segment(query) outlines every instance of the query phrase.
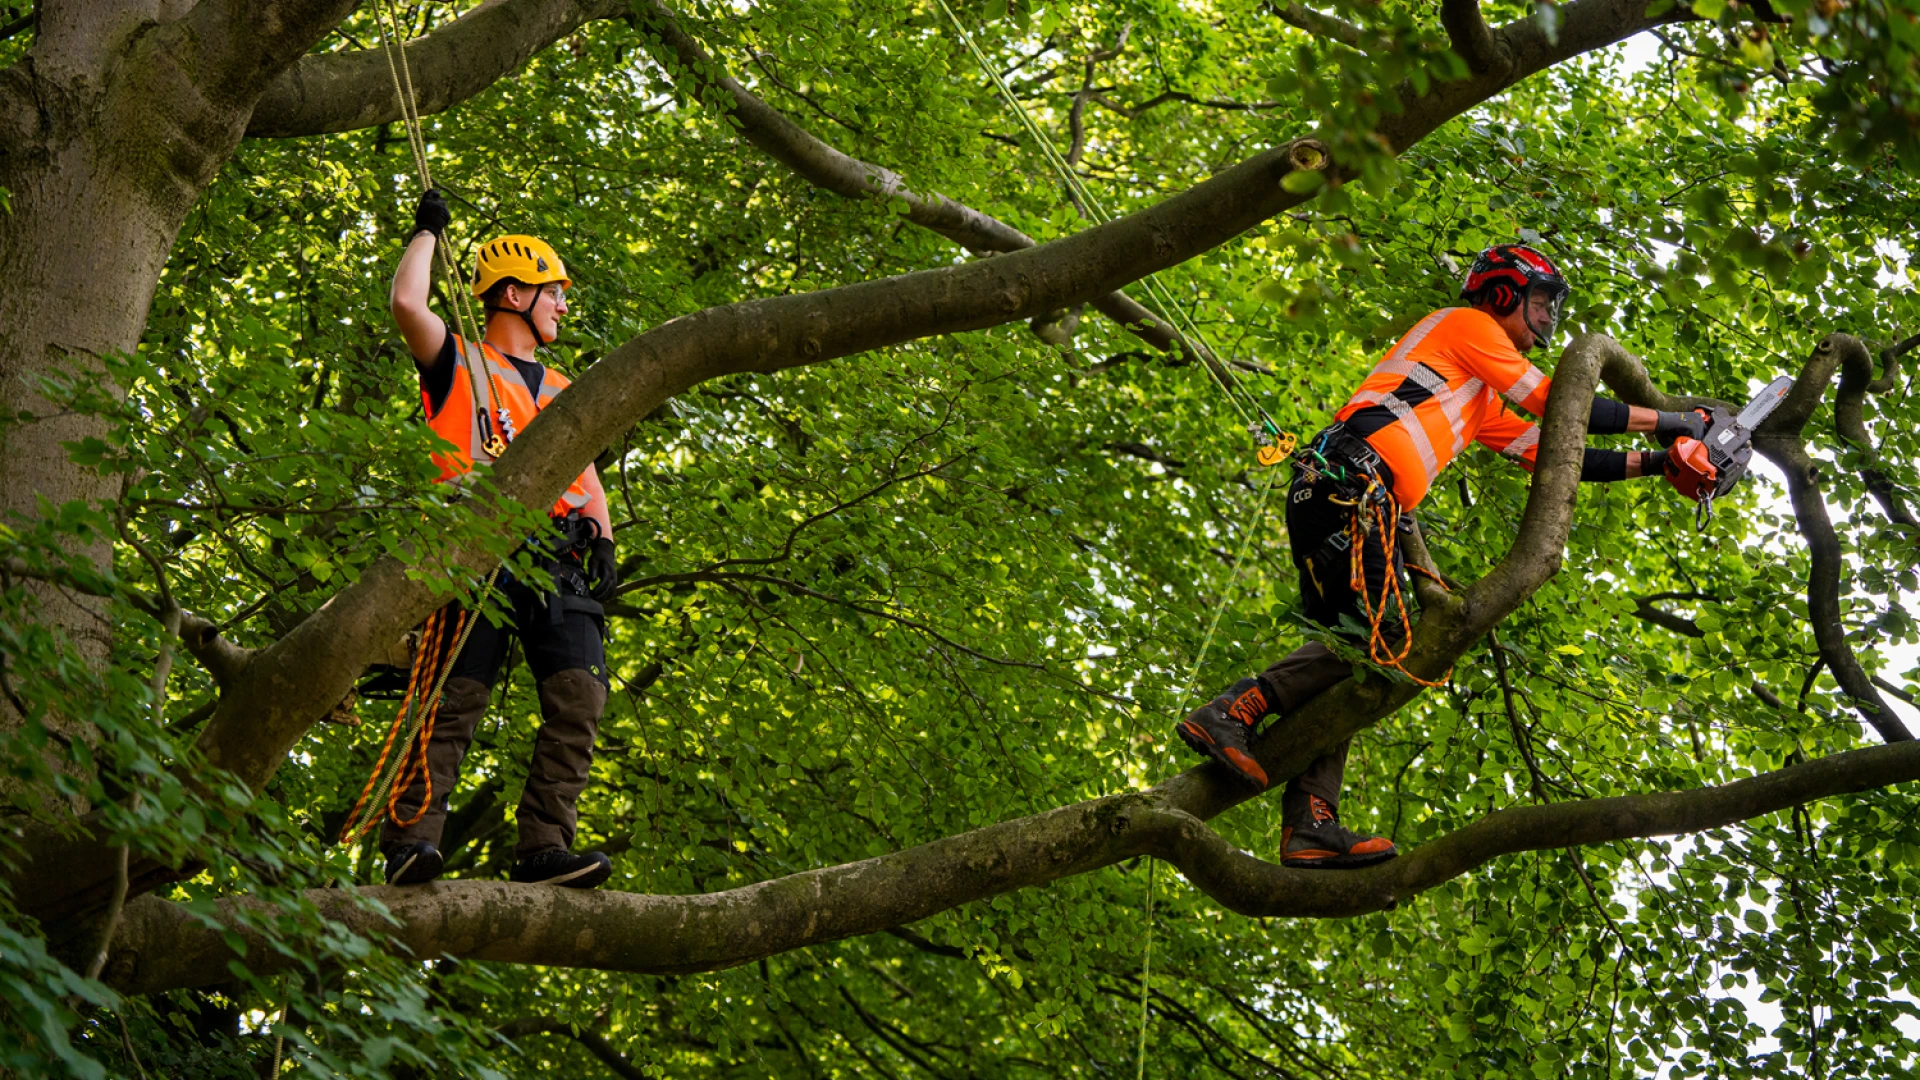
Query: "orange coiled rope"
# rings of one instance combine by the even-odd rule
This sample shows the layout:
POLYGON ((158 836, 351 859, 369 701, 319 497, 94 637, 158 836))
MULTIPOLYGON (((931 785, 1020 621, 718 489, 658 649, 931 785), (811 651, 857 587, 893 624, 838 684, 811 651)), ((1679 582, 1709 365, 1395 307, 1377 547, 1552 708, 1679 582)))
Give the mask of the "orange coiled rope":
POLYGON ((1411 623, 1397 573, 1393 570, 1396 538, 1394 524, 1400 516, 1391 492, 1383 492, 1378 499, 1363 497, 1350 518, 1350 586, 1360 596, 1369 626, 1369 658, 1377 665, 1394 669, 1422 687, 1439 687, 1451 679, 1452 668, 1439 680, 1427 680, 1407 670, 1403 663, 1411 649, 1411 623), (1373 519, 1370 525, 1380 531, 1387 566, 1377 605, 1369 590, 1365 575, 1363 556, 1364 538, 1370 527, 1364 516, 1370 511, 1373 519), (1401 626, 1401 641, 1397 652, 1382 630, 1390 597, 1395 606, 1401 626))
POLYGON ((459 611, 452 634, 445 633, 453 605, 449 604, 428 615, 409 675, 408 686, 369 777, 342 830, 338 843, 351 844, 369 832, 385 816, 402 828, 415 823, 423 817, 434 796, 427 755, 443 691, 454 661, 464 646, 475 622, 468 611, 459 611), (401 819, 398 801, 416 776, 424 780, 425 790, 419 807, 410 818, 401 819), (402 747, 398 757, 392 757, 396 742, 402 747))

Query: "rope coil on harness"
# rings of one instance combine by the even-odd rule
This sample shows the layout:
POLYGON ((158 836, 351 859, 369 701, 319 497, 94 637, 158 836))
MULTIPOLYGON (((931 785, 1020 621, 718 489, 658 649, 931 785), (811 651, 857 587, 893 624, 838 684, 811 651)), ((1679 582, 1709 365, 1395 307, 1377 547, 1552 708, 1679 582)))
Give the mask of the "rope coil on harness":
MULTIPOLYGON (((445 605, 428 616, 410 669, 409 683, 369 777, 343 827, 338 842, 343 846, 359 840, 385 817, 401 828, 418 822, 433 801, 432 778, 427 766, 427 753, 443 691, 453 665, 478 621, 474 612, 459 611, 451 648, 446 647, 446 625, 452 605, 445 605), (398 802, 416 775, 424 779, 425 789, 420 805, 411 818, 401 819, 398 802), (397 757, 392 754, 397 742, 403 748, 397 757)), ((490 590, 500 571, 496 567, 483 588, 483 595, 490 590)))
POLYGON ((1443 685, 1451 679, 1452 668, 1438 680, 1428 680, 1407 670, 1403 662, 1412 649, 1411 621, 1395 567, 1396 530, 1393 526, 1399 518, 1398 504, 1391 491, 1380 485, 1377 478, 1369 476, 1368 492, 1355 505, 1349 522, 1350 586, 1360 597, 1369 628, 1368 656, 1373 663, 1399 672, 1420 686, 1431 688, 1443 685), (1364 567, 1363 550, 1366 533, 1379 530, 1387 566, 1377 603, 1369 590, 1364 567), (1390 598, 1399 618, 1401 632, 1397 651, 1382 629, 1390 598), (1364 518, 1369 511, 1373 517, 1371 523, 1364 518))

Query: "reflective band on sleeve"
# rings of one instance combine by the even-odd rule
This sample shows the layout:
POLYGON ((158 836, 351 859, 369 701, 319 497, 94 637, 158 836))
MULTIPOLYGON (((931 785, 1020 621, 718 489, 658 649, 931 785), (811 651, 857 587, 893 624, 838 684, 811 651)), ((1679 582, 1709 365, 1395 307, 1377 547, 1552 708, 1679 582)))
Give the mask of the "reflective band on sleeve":
POLYGON ((1428 315, 1409 332, 1384 359, 1383 363, 1401 360, 1444 320, 1447 316, 1460 309, 1452 308, 1442 308, 1428 315))
POLYGON ((1530 425, 1525 431, 1514 439, 1505 447, 1500 450, 1502 454, 1521 459, 1527 451, 1535 448, 1539 442, 1540 432, 1538 425, 1530 425))
POLYGON ((1524 407, 1527 399, 1538 385, 1544 380, 1545 376, 1538 368, 1528 365, 1527 371, 1502 395, 1516 406, 1524 407))

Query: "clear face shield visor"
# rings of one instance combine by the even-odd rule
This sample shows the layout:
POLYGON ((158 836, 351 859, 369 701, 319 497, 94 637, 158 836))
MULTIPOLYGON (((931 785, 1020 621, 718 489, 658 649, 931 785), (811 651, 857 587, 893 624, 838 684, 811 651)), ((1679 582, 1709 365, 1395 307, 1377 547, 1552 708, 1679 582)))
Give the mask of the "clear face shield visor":
POLYGON ((1528 326, 1542 343, 1551 340, 1561 320, 1570 291, 1566 286, 1544 283, 1534 283, 1527 291, 1523 309, 1528 326))

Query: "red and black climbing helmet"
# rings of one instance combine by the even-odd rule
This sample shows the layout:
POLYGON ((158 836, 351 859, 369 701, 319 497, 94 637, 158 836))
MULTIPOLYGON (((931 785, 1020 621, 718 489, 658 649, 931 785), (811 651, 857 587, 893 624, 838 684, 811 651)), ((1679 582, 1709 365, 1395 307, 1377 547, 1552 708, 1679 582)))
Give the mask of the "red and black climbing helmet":
POLYGON ((1461 288, 1460 296, 1471 303, 1488 305, 1497 315, 1505 315, 1513 311, 1532 286, 1544 286, 1548 291, 1548 299, 1556 322, 1570 288, 1558 269, 1546 256, 1524 245, 1511 244, 1489 247, 1476 259, 1461 288))

